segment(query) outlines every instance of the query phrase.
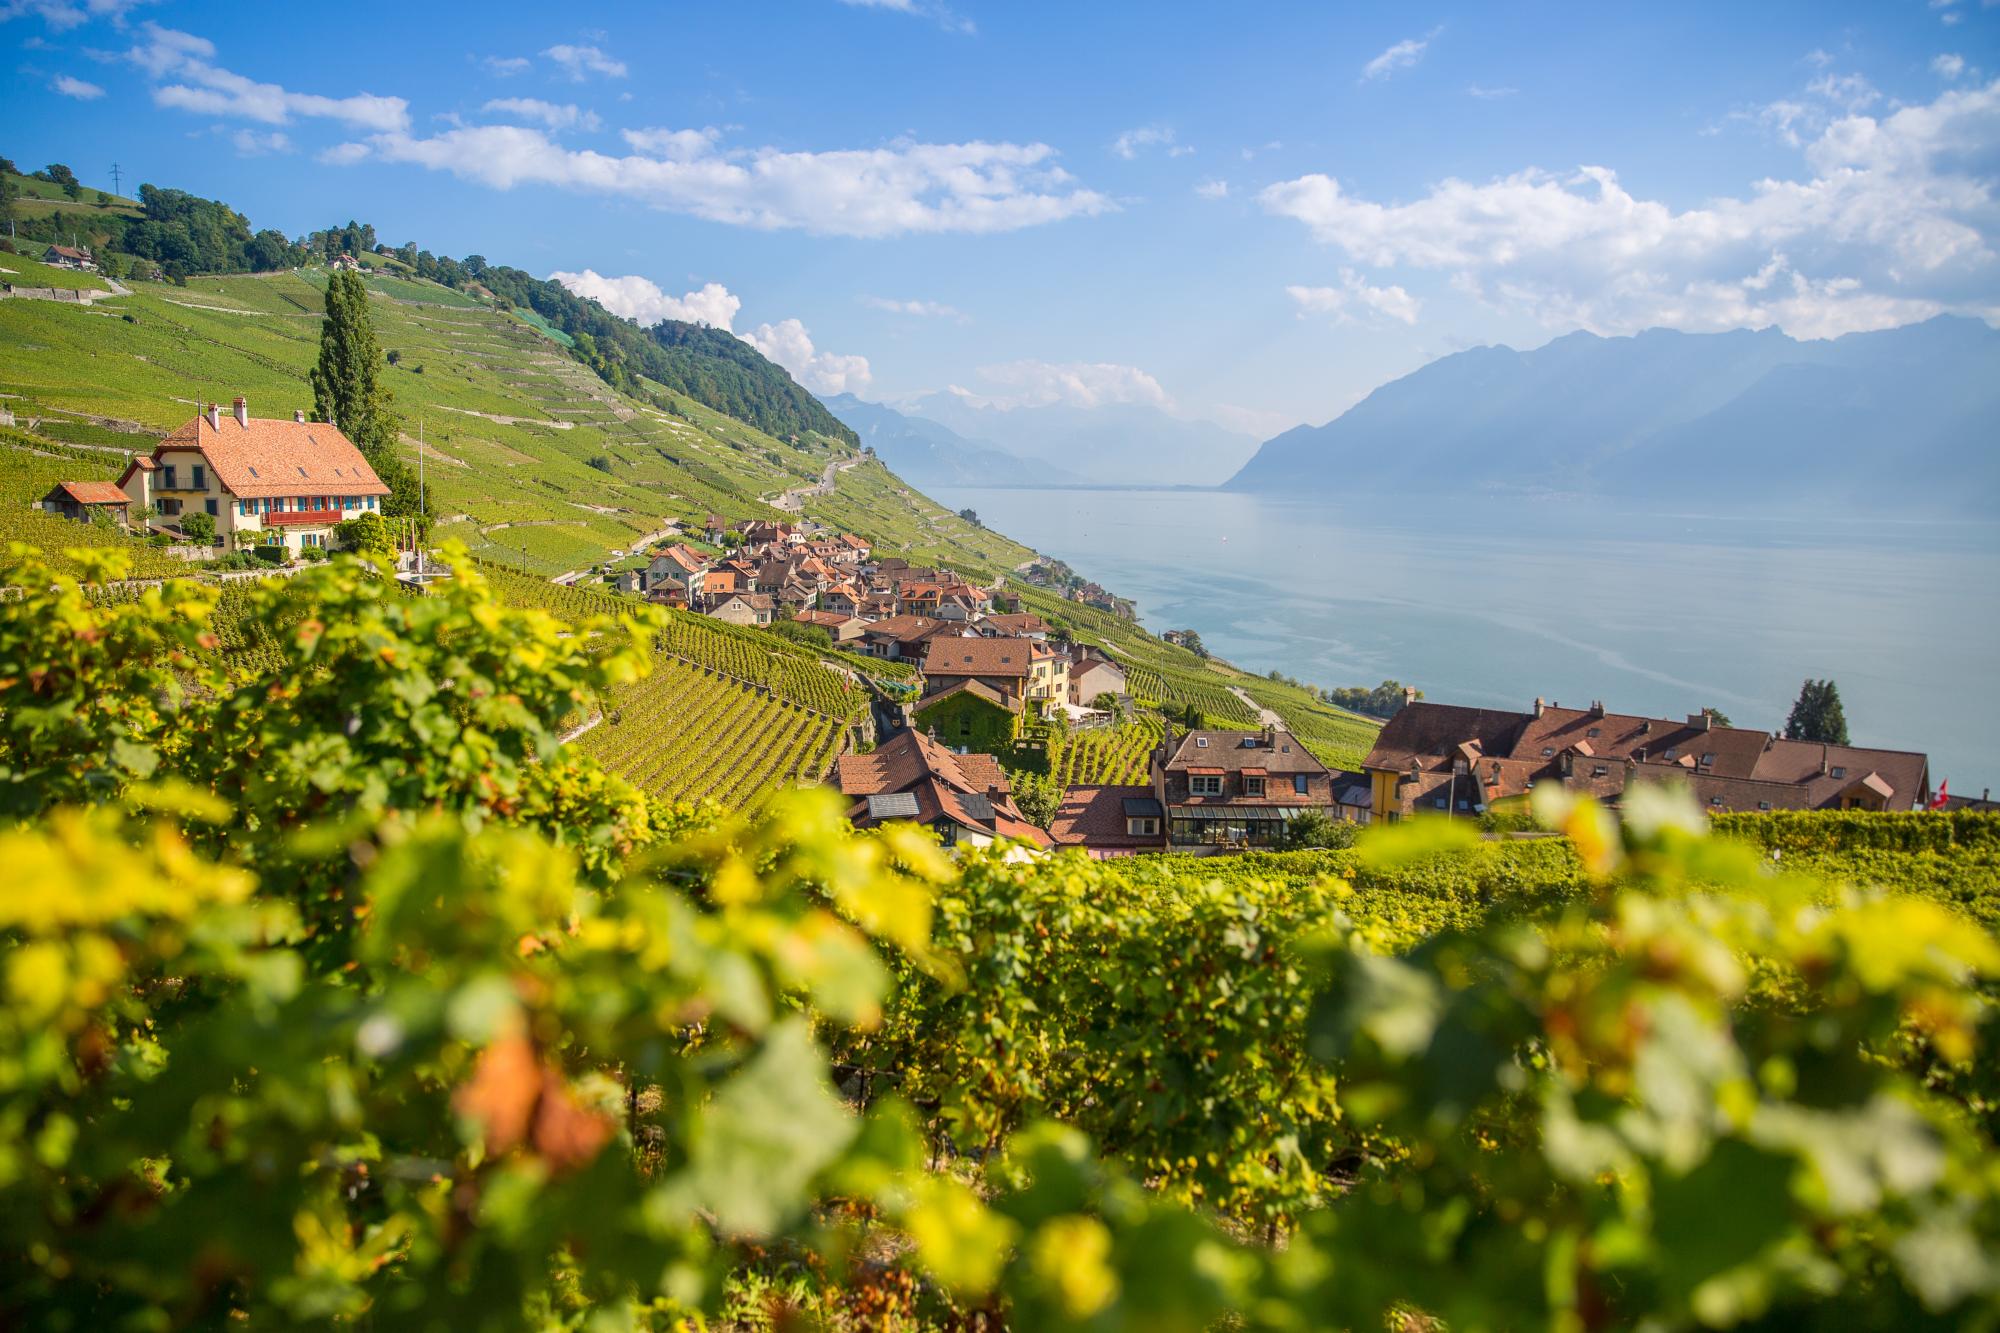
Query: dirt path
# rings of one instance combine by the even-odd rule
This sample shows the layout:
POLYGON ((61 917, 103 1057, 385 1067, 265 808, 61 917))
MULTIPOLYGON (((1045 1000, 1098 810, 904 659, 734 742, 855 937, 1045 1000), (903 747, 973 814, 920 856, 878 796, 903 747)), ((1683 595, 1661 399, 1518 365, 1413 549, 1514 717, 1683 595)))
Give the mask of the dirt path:
POLYGON ((1279 714, 1259 704, 1241 688, 1234 686, 1228 686, 1229 691, 1258 714, 1263 726, 1283 729, 1286 724, 1279 714))
POLYGON ((487 420, 498 424, 536 426, 541 426, 559 430, 569 430, 574 428, 575 422, 552 420, 541 418, 526 418, 487 413, 478 410, 457 408, 438 404, 439 409, 487 420))
POLYGON ((788 489, 783 492, 775 499, 768 502, 772 507, 789 512, 801 512, 803 505, 803 497, 807 495, 831 495, 836 489, 838 472, 850 470, 865 461, 865 457, 859 456, 850 459, 829 461, 818 482, 788 489))

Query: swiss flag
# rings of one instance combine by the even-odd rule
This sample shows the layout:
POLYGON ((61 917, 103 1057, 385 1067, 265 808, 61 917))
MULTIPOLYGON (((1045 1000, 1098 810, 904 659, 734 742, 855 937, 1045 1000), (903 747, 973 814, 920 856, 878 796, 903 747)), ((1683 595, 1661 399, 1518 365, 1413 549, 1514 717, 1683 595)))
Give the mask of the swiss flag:
POLYGON ((1941 781, 1936 794, 1928 807, 1933 810, 1941 810, 1945 808, 1948 802, 1948 779, 1941 781))

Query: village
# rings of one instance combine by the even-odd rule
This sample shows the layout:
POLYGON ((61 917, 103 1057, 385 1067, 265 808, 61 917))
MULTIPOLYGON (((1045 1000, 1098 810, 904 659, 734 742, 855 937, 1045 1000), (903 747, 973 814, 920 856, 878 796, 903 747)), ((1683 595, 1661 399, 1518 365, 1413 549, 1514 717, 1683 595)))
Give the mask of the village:
MULTIPOLYGON (((589 571, 635 599, 905 667, 915 684, 879 700, 873 742, 837 756, 826 779, 847 798, 857 827, 907 820, 930 828, 950 847, 1010 843, 1020 855, 1074 847, 1093 857, 1279 849, 1324 843, 1326 826, 1425 816, 1482 820, 1549 781, 1613 804, 1642 784, 1686 786, 1704 811, 1843 810, 1898 811, 1992 806, 1934 790, 1925 754, 1795 740, 1719 723, 1708 711, 1663 719, 1544 702, 1518 713, 1405 699, 1356 770, 1329 767, 1268 710, 1257 729, 1219 729, 1169 718, 1140 783, 1068 786, 1045 822, 1028 818, 1014 799, 1019 775, 1044 773, 1052 733, 1105 725, 1139 707, 1118 656, 1027 610, 1007 579, 980 580, 875 551, 867 539, 804 519, 734 519, 717 514, 624 571, 589 571)), ((226 413, 213 403, 130 462, 118 482, 60 482, 40 502, 45 511, 81 521, 106 520, 223 546, 319 557, 339 545, 341 522, 378 513, 388 489, 341 431, 295 410, 289 419, 254 418, 240 395, 226 413)), ((1130 618, 1133 606, 1050 561, 1032 571, 1071 600, 1130 618)))

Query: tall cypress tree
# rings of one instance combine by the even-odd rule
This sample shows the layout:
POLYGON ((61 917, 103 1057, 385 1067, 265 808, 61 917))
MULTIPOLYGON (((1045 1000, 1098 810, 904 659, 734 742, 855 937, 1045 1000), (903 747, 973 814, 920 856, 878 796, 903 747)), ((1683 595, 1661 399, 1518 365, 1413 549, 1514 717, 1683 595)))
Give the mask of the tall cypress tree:
POLYGON ((416 479, 397 451, 402 422, 392 410, 392 395, 380 382, 384 360, 367 307, 367 292, 358 275, 340 270, 330 276, 318 360, 310 374, 314 419, 334 423, 359 449, 391 493, 382 507, 389 516, 417 515, 419 511, 416 479))

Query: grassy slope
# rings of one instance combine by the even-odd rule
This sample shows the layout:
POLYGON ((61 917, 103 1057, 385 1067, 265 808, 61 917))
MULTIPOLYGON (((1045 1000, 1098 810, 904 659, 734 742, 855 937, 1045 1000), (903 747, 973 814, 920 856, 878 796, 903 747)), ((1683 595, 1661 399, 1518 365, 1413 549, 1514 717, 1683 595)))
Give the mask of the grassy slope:
MULTIPOLYGON (((715 510, 736 519, 777 514, 765 502, 818 482, 827 463, 854 459, 845 445, 815 436, 785 442, 653 385, 665 409, 613 392, 534 325, 454 290, 389 272, 369 274, 378 336, 400 361, 386 373, 401 413, 425 425, 427 481, 453 535, 487 558, 542 576, 593 564, 670 520, 698 519, 715 510)), ((134 282, 134 294, 87 311, 45 302, 0 302, 0 391, 20 418, 51 438, 115 448, 144 448, 203 402, 245 393, 258 414, 276 415, 309 405, 304 380, 316 353, 325 273, 304 269, 293 273, 200 277, 183 287, 134 282)), ((1136 666, 1135 692, 1178 707, 1193 701, 1213 725, 1255 725, 1255 714, 1227 689, 1241 683, 1288 719, 1328 762, 1350 764, 1366 749, 1373 725, 1173 648, 1118 618, 1030 590, 1030 608, 1059 618, 1136 666)), ((804 513, 869 537, 881 550, 990 579, 1034 557, 1031 549, 963 521, 871 460, 839 472, 832 495, 804 494, 804 513)), ((106 452, 101 470, 78 475, 115 477, 122 460, 106 452)))

